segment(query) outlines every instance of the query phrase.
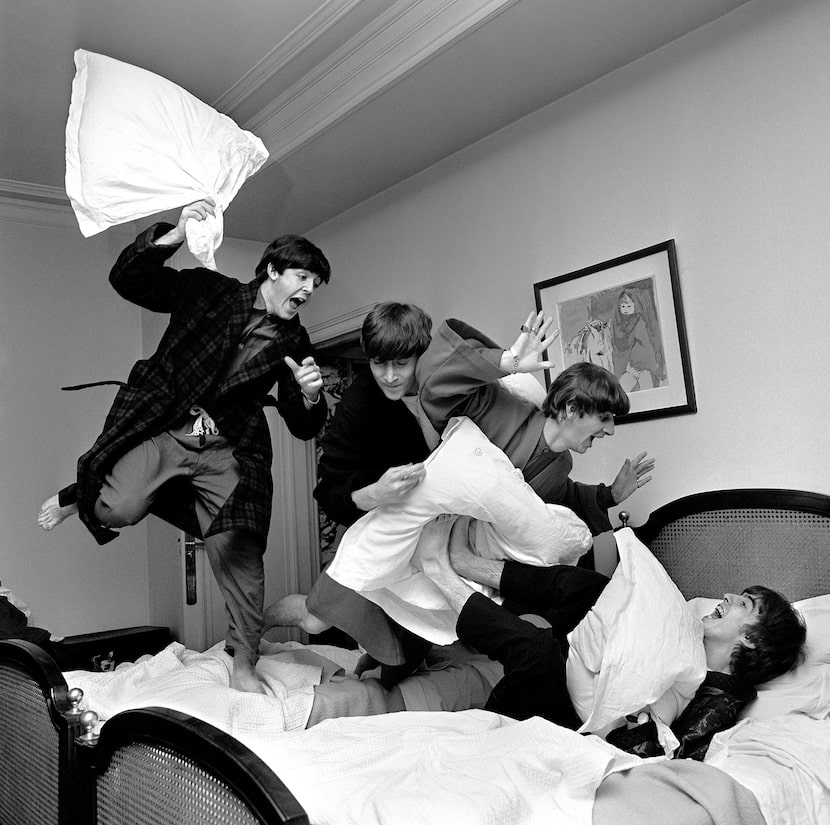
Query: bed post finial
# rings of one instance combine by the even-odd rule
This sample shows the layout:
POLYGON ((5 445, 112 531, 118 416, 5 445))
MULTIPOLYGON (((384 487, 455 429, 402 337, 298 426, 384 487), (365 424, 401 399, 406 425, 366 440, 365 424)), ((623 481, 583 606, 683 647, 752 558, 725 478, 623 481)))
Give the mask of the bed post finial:
POLYGON ((70 704, 70 708, 64 712, 64 716, 68 718, 73 718, 79 716, 81 712, 80 704, 84 696, 83 690, 76 687, 71 689, 67 693, 67 700, 70 704))
POLYGON ((630 518, 630 513, 624 510, 619 512, 619 518, 623 528, 628 527, 628 523, 630 518))
POLYGON ((75 739, 76 743, 86 746, 93 746, 97 743, 99 736, 93 731, 99 720, 98 714, 93 711, 87 710, 80 715, 79 721, 83 729, 83 733, 75 739))

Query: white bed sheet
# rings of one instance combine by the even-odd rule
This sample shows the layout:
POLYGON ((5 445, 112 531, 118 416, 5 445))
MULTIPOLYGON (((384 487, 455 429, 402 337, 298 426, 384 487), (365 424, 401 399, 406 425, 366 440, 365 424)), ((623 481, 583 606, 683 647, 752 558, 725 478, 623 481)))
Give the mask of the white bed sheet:
POLYGON ((280 776, 306 810, 313 825, 437 825, 447 823, 491 825, 591 825, 594 795, 603 778, 616 769, 642 764, 642 760, 610 746, 598 737, 585 737, 539 718, 518 722, 483 710, 452 713, 398 713, 381 716, 328 720, 301 734, 288 733, 276 738, 249 733, 241 739, 280 776))
POLYGON ((790 714, 780 717, 762 720, 745 720, 714 738, 706 757, 705 762, 724 771, 755 794, 768 825, 827 825, 830 821, 830 719, 818 720, 802 714, 790 714))
MULTIPOLYGON (((232 662, 221 643, 203 653, 188 651, 175 642, 159 653, 108 673, 66 672, 67 685, 84 689, 84 705, 98 712, 102 724, 121 710, 158 705, 175 709, 210 723, 245 743, 280 776, 308 812, 313 825, 434 825, 450 822, 484 825, 592 825, 591 810, 596 789, 606 775, 653 762, 620 751, 596 736, 584 736, 537 718, 521 722, 484 711, 402 713, 328 720, 304 731, 312 703, 314 686, 337 669, 353 670, 359 653, 326 646, 306 646, 295 643, 264 643, 257 670, 269 690, 268 696, 237 692, 228 687, 232 662)), ((755 795, 768 825, 827 825, 830 821, 830 719, 816 720, 800 713, 774 719, 746 720, 715 738, 706 762, 728 774, 755 795)))
POLYGON ((308 720, 314 697, 314 687, 321 682, 325 671, 333 672, 340 668, 353 671, 359 653, 328 646, 305 646, 298 643, 265 643, 260 650, 262 655, 257 663, 257 673, 268 691, 267 695, 240 692, 229 687, 233 659, 224 651, 223 642, 202 653, 186 650, 180 643, 172 643, 159 653, 122 666, 111 672, 67 671, 64 676, 68 686, 84 690, 82 709, 90 709, 99 715, 99 730, 105 721, 120 711, 151 706, 162 706, 183 712, 207 722, 237 737, 255 729, 270 734, 304 728, 308 720))

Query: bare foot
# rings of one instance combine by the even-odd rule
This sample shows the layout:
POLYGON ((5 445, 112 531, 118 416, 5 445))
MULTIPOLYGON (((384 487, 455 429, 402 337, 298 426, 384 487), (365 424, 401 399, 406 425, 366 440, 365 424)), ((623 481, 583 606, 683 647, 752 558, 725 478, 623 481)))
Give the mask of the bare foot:
POLYGON ((451 530, 456 521, 456 516, 443 514, 429 522, 423 527, 417 546, 417 551, 424 573, 432 578, 432 572, 439 572, 443 569, 449 568, 448 548, 451 530))
POLYGON ((256 674, 254 662, 240 650, 234 650, 234 657, 233 668, 230 681, 230 687, 238 691, 266 694, 265 686, 260 682, 256 674))
POLYGON ((367 653, 363 653, 360 657, 355 667, 354 673, 359 679, 363 673, 370 671, 378 667, 380 663, 367 653))
POLYGON ((48 531, 59 525, 63 520, 72 515, 77 514, 78 510, 78 505, 74 503, 64 506, 60 506, 57 494, 42 503, 37 521, 39 526, 44 530, 48 531))
POLYGON ((307 596, 300 594, 292 594, 282 598, 265 609, 263 616, 264 621, 263 633, 275 627, 297 627, 312 635, 316 635, 330 629, 332 625, 323 621, 308 611, 306 604, 307 596))
POLYGON ((454 571, 465 579, 483 584, 496 589, 500 588, 502 574, 504 567, 504 561, 500 560, 484 558, 474 553, 474 520, 469 519, 464 524, 460 518, 451 532, 449 546, 449 562, 454 571))
POLYGON ((454 570, 465 578, 472 578, 473 567, 478 556, 471 550, 471 533, 474 534, 473 525, 473 520, 468 517, 461 517, 452 528, 449 544, 449 561, 454 570))

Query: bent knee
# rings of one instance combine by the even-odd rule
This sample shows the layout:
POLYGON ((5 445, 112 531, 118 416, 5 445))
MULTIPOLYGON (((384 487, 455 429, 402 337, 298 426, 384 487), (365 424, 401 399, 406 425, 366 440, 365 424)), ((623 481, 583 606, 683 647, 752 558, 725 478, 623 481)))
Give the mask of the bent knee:
POLYGON ((94 514, 99 523, 106 527, 117 528, 136 524, 147 514, 147 502, 143 499, 124 499, 117 502, 104 502, 99 498, 96 502, 94 509, 94 514))
POLYGON ((307 611, 301 621, 300 626, 302 630, 311 635, 318 635, 332 628, 331 624, 320 619, 307 611))

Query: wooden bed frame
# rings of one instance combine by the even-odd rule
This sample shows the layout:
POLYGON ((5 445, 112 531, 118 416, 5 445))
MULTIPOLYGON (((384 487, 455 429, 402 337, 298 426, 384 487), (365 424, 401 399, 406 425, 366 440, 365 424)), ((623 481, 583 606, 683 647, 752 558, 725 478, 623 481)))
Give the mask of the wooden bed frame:
POLYGON ((143 811, 150 800, 153 810, 152 823, 198 823, 202 825, 242 825, 247 823, 308 825, 308 819, 303 809, 287 788, 261 760, 240 742, 209 724, 176 711, 162 708, 123 711, 107 722, 91 755, 92 783, 91 816, 85 821, 99 825, 138 825, 149 822, 143 811))
MULTIPOLYGON (((210 725, 175 711, 157 708, 124 711, 107 722, 95 748, 79 748, 75 741, 82 728, 76 718, 63 715, 70 709, 65 680, 49 656, 32 644, 0 641, 0 726, 0 825, 131 825, 197 823, 308 823, 302 807, 274 773, 246 747, 210 725), (200 800, 210 800, 203 811, 200 800)), ((635 532, 654 551, 686 597, 714 596, 752 584, 767 584, 794 600, 830 592, 830 496, 793 490, 744 489, 701 493, 685 497, 659 508, 635 532), (798 558, 798 564, 780 564, 786 558, 798 558)))
POLYGON ((0 825, 74 825, 83 821, 85 806, 85 772, 73 741, 83 732, 77 715, 68 714, 73 709, 67 697, 68 689, 60 670, 48 654, 29 641, 0 641, 0 800, 0 825))

